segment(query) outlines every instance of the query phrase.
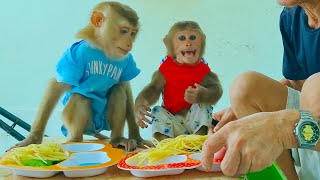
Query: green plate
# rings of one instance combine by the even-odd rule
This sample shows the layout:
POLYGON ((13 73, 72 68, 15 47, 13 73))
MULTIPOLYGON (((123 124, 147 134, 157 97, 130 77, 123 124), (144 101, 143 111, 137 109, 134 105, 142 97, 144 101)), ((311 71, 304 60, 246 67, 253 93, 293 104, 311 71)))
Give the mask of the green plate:
POLYGON ((244 178, 240 178, 243 180, 287 180, 287 179, 284 174, 276 163, 274 163, 269 167, 264 169, 258 172, 255 172, 247 173, 244 178))

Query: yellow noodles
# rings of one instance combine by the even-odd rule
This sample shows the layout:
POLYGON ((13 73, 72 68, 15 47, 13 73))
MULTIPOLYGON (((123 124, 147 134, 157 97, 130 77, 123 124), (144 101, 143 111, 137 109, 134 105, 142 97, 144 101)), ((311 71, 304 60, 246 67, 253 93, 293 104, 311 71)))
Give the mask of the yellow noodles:
POLYGON ((27 160, 40 160, 46 164, 48 164, 47 161, 61 161, 67 158, 66 154, 64 150, 60 145, 53 143, 49 143, 47 144, 32 144, 26 147, 21 147, 15 148, 4 154, 4 156, 0 160, 0 164, 14 164, 23 165, 23 162, 27 160))
POLYGON ((156 139, 152 139, 152 143, 156 146, 153 148, 148 148, 148 150, 139 153, 129 158, 128 157, 128 161, 131 161, 138 158, 138 162, 137 166, 142 166, 145 161, 147 162, 147 165, 151 165, 170 156, 184 153, 187 154, 192 153, 197 151, 201 151, 202 146, 204 142, 208 137, 208 135, 198 135, 192 134, 194 135, 181 135, 175 138, 171 138, 165 139, 160 142, 159 143, 156 139))

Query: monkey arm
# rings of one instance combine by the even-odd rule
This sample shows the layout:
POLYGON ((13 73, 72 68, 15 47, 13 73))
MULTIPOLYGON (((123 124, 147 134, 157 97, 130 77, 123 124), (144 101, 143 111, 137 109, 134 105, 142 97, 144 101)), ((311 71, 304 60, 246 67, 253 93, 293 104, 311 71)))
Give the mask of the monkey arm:
POLYGON ((134 109, 134 105, 132 91, 130 82, 128 81, 129 82, 124 82, 120 84, 125 87, 126 94, 127 96, 127 100, 126 115, 129 131, 129 138, 136 138, 140 137, 139 130, 139 128, 136 122, 135 118, 134 109))
POLYGON ((143 89, 137 97, 135 102, 136 106, 142 105, 146 105, 149 107, 157 102, 164 87, 166 82, 164 77, 161 72, 157 70, 157 71, 154 72, 151 82, 143 89))
POLYGON ((213 72, 209 72, 204 78, 201 83, 201 85, 205 88, 200 91, 198 96, 197 99, 197 103, 211 105, 216 104, 217 102, 221 97, 223 92, 222 87, 219 80, 218 76, 214 73, 213 72))
POLYGON ((30 133, 29 138, 42 141, 43 136, 46 125, 51 114, 60 97, 63 93, 71 88, 72 87, 68 84, 57 82, 55 78, 52 78, 49 83, 49 85, 46 91, 41 103, 37 114, 34 122, 33 123, 30 133))

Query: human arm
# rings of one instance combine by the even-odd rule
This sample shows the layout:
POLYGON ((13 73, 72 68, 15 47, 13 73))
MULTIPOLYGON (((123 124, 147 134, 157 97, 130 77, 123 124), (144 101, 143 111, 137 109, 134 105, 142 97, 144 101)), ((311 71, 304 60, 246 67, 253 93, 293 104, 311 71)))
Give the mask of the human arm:
MULTIPOLYGON (((215 126, 214 130, 215 132, 221 128, 226 124, 231 121, 236 120, 237 118, 233 112, 231 107, 224 109, 222 111, 216 112, 218 113, 213 114, 213 118, 219 121, 219 123, 215 126)), ((301 91, 303 85, 305 81, 306 80, 289 80, 285 78, 280 81, 280 82, 285 85, 294 89, 301 91)))
POLYGON ((164 77, 161 72, 157 70, 153 74, 151 82, 140 92, 135 101, 135 113, 137 122, 140 127, 144 128, 149 127, 144 123, 146 122, 150 124, 151 124, 151 121, 146 118, 146 116, 153 117, 153 115, 149 112, 151 111, 150 106, 151 106, 156 103, 160 96, 161 92, 162 92, 166 82, 164 77))

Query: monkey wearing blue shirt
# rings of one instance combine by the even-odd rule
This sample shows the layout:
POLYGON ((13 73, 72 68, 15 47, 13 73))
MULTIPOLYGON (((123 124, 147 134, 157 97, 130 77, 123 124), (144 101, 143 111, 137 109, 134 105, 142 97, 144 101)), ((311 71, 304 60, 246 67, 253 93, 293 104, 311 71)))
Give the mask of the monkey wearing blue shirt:
POLYGON ((90 21, 89 25, 82 29, 77 35, 82 40, 72 45, 63 55, 59 61, 56 68, 56 76, 50 82, 42 101, 38 112, 29 135, 26 139, 15 146, 25 146, 42 142, 45 128, 48 120, 56 104, 61 96, 64 95, 63 102, 65 106, 62 115, 63 122, 62 133, 67 136, 67 142, 78 142, 83 140, 83 134, 91 135, 99 139, 105 139, 109 138, 99 132, 103 130, 111 130, 111 137, 110 142, 114 147, 123 146, 126 150, 131 151, 138 146, 146 145, 151 146, 150 142, 143 140, 139 133, 139 128, 136 122, 133 107, 133 100, 132 93, 129 81, 137 76, 140 72, 136 65, 130 52, 139 29, 139 18, 134 10, 127 6, 117 2, 102 2, 95 7, 90 17, 90 21), (126 118, 128 123, 129 131, 128 139, 123 136, 123 132, 126 118))

